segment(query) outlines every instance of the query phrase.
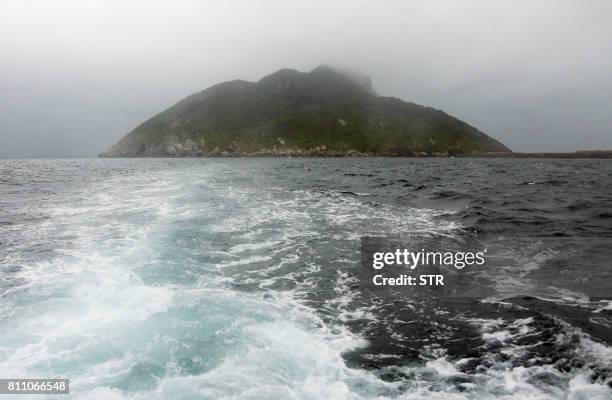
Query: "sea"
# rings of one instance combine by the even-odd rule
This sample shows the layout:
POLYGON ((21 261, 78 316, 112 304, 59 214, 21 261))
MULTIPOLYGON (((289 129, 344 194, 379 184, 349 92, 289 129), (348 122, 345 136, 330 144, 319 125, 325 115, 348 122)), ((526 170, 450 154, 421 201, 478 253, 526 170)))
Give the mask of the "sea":
POLYGON ((523 399, 612 400, 612 160, 422 158, 201 158, 197 159, 128 159, 0 160, 0 378, 69 378, 69 395, 2 395, 7 398, 126 399, 523 399), (409 287, 373 291, 363 280, 360 254, 363 237, 479 239, 480 243, 500 243, 517 263, 474 271, 483 296, 432 297, 413 296, 409 287))

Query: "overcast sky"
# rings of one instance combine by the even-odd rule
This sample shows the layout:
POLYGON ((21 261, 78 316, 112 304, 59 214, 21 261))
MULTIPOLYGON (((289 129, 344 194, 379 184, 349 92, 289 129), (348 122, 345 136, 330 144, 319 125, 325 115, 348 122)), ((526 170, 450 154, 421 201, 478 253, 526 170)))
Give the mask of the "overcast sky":
POLYGON ((355 1, 286 1, 90 0, 53 1, 1 0, 0 5, 0 157, 65 157, 96 156, 141 122, 186 96, 218 82, 239 78, 253 81, 284 67, 307 71, 323 63, 352 68, 372 77, 376 92, 439 108, 479 128, 516 151, 568 151, 612 147, 612 0, 493 1, 489 0, 355 1))

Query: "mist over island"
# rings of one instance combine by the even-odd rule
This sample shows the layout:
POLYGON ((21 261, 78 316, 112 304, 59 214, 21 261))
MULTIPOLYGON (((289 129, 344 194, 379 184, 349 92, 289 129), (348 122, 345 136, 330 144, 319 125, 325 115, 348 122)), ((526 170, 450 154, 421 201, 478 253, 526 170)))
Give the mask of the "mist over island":
MULTIPOLYGON (((612 122, 609 105, 612 101, 612 75, 611 4, 606 1, 596 0, 587 3, 567 0, 534 2, 524 0, 487 4, 472 0, 458 2, 449 0, 392 2, 361 1, 358 6, 348 0, 287 3, 276 0, 260 2, 186 0, 178 3, 110 0, 104 2, 65 0, 24 2, 11 0, 2 3, 0 46, 4 54, 0 79, 0 158, 74 158, 99 156, 136 127, 190 94, 236 78, 255 83, 263 77, 284 68, 307 72, 322 64, 357 70, 371 77, 377 93, 443 111, 495 139, 516 153, 568 152, 612 149, 612 122)), ((261 143, 266 149, 274 143, 261 143)))

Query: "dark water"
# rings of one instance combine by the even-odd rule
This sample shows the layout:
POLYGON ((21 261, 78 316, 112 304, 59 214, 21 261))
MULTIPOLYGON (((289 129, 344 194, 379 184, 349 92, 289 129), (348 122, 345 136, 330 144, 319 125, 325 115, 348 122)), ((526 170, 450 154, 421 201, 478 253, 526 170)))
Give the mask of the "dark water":
POLYGON ((612 399, 612 187, 612 162, 593 160, 379 159, 146 159, 140 160, 0 160, 0 377, 69 377, 73 398, 347 399, 386 398, 495 399, 612 399), (515 258, 518 264, 479 271, 479 284, 487 288, 485 298, 415 298, 399 288, 372 292, 362 280, 359 262, 361 236, 410 237, 415 235, 475 238, 486 244, 497 244, 515 258))

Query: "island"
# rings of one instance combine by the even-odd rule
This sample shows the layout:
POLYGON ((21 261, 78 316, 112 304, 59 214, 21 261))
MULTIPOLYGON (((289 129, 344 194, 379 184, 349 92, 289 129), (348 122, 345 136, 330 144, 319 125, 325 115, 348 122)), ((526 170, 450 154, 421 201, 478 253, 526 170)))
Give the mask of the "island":
POLYGON ((138 126, 100 156, 105 157, 167 157, 252 156, 445 156, 475 154, 512 154, 506 146, 472 126, 439 110, 390 97, 379 96, 372 88, 371 80, 364 76, 323 65, 307 73, 285 68, 254 82, 237 80, 221 83, 189 96, 138 126))

